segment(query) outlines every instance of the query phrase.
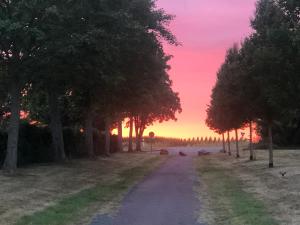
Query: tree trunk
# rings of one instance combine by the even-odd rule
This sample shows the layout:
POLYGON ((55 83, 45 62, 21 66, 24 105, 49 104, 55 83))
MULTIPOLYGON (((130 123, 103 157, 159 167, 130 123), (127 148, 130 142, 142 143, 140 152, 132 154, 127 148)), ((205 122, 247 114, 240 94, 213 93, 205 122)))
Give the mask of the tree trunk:
POLYGON ((58 96, 56 92, 52 90, 51 89, 48 93, 49 100, 50 116, 50 125, 52 140, 52 146, 54 151, 55 157, 55 161, 58 162, 63 162, 66 158, 64 147, 63 130, 61 120, 60 111, 59 107, 58 96))
POLYGON ((272 130, 272 124, 271 121, 268 125, 268 133, 269 139, 268 137, 269 141, 268 139, 269 143, 269 168, 273 168, 274 167, 273 158, 273 145, 272 130))
POLYGON ((87 152, 90 159, 95 158, 94 148, 93 135, 93 113, 89 110, 87 113, 85 120, 85 126, 84 130, 85 134, 84 136, 85 140, 85 144, 87 149, 87 152))
POLYGON ((136 147, 136 151, 141 151, 141 145, 140 132, 139 132, 141 127, 140 126, 139 122, 139 118, 138 115, 135 119, 135 137, 136 147))
POLYGON ((137 134, 136 139, 136 151, 140 152, 141 150, 141 139, 139 134, 137 134))
POLYGON ((118 151, 121 152, 123 151, 123 142, 122 127, 122 120, 119 120, 118 123, 118 151))
POLYGON ((239 158, 240 157, 239 150, 239 140, 238 133, 238 129, 235 129, 236 143, 236 157, 239 158))
POLYGON ((224 134, 223 132, 222 134, 222 140, 223 148, 223 152, 226 153, 225 139, 224 134))
POLYGON ((136 121, 135 125, 136 129, 136 151, 140 151, 141 153, 142 149, 142 145, 141 147, 143 136, 143 135, 145 128, 144 123, 142 119, 143 118, 137 118, 136 121))
POLYGON ((128 152, 133 152, 133 119, 134 118, 130 117, 130 123, 129 121, 130 125, 129 130, 128 147, 128 152))
POLYGON ((253 147, 253 143, 252 132, 253 134, 252 127, 252 121, 250 121, 249 124, 249 130, 250 134, 249 145, 250 155, 250 159, 251 161, 254 160, 254 154, 253 147))
POLYGON ((17 168, 17 162, 18 146, 20 119, 20 88, 18 82, 14 82, 12 85, 10 92, 11 98, 11 107, 10 105, 11 112, 8 129, 8 136, 6 154, 5 160, 3 165, 3 169, 8 172, 10 173, 14 173, 17 168))
POLYGON ((143 132, 142 134, 141 127, 136 134, 136 150, 137 152, 141 152, 142 151, 142 147, 141 147, 143 132))
POLYGON ((109 117, 108 116, 105 120, 105 154, 106 156, 110 156, 110 135, 111 137, 110 131, 110 127, 111 123, 110 125, 111 122, 109 117))
POLYGON ((142 150, 142 146, 141 145, 143 142, 143 136, 145 128, 143 127, 140 128, 139 136, 140 150, 141 152, 142 150))
POLYGON ((227 137, 228 151, 228 155, 232 156, 231 155, 231 151, 230 140, 230 133, 231 132, 227 131, 227 137))

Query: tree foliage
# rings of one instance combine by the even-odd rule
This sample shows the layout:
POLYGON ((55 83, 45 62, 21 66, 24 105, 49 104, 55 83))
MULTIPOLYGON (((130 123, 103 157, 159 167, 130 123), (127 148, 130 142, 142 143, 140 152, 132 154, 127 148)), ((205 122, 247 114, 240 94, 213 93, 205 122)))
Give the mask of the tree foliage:
POLYGON ((176 113, 181 111, 180 100, 177 93, 172 90, 172 83, 168 74, 170 56, 165 53, 163 47, 163 41, 173 45, 179 44, 174 36, 167 27, 174 17, 157 8, 154 0, 133 1, 129 0, 70 0, 66 1, 48 0, 44 1, 36 0, 25 1, 21 0, 8 1, 4 0, 0 2, 0 64, 1 88, 0 92, 2 121, 9 119, 8 140, 4 169, 13 171, 16 167, 20 111, 27 111, 29 120, 41 126, 49 126, 51 131, 54 153, 57 160, 64 160, 66 156, 64 152, 63 128, 67 126, 79 130, 84 130, 85 136, 85 144, 88 154, 93 157, 95 149, 93 136, 101 133, 104 129, 104 120, 105 124, 106 137, 110 138, 110 130, 121 120, 127 117, 136 117, 136 128, 140 130, 137 138, 141 139, 144 129, 156 121, 161 122, 172 119, 176 120, 176 113))
POLYGON ((269 142, 269 167, 273 166, 273 140, 272 128, 281 121, 283 122, 283 117, 294 119, 299 110, 298 96, 299 88, 299 31, 299 1, 285 0, 261 0, 257 2, 255 15, 251 22, 254 32, 242 42, 240 48, 236 46, 228 50, 225 61, 218 74, 218 79, 212 94, 211 103, 207 111, 207 125, 221 134, 225 131, 239 128, 244 126, 247 122, 256 121, 261 128, 268 133, 267 138, 269 142))

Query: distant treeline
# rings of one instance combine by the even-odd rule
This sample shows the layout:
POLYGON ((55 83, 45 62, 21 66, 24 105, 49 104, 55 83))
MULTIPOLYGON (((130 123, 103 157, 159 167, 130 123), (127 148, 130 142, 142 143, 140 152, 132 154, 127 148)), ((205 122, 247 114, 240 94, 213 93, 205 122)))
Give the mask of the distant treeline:
MULTIPOLYGON (((170 146, 190 146, 201 145, 199 146, 208 145, 220 145, 222 144, 222 140, 219 136, 219 138, 215 137, 209 137, 185 138, 178 138, 160 137, 156 137, 153 139, 152 139, 148 137, 144 137, 143 140, 146 143, 152 143, 165 145, 170 146)), ((232 137, 230 140, 230 142, 236 142, 236 140, 232 137)), ((239 139, 240 142, 244 142, 248 140, 245 139, 239 139)), ((124 141, 127 142, 128 140, 128 138, 124 138, 124 141)))

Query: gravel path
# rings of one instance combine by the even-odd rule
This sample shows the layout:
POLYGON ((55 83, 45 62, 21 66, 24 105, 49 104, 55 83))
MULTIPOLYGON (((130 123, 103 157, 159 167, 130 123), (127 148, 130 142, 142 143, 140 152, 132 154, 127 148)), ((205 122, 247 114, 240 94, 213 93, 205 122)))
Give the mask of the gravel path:
POLYGON ((95 217, 91 225, 199 225, 196 221, 197 210, 199 210, 200 203, 196 197, 193 189, 194 183, 197 181, 196 176, 196 171, 193 165, 193 158, 190 156, 185 157, 175 156, 167 161, 162 167, 150 175, 146 179, 131 190, 123 200, 121 208, 116 217, 112 218, 105 216, 100 216, 95 217))

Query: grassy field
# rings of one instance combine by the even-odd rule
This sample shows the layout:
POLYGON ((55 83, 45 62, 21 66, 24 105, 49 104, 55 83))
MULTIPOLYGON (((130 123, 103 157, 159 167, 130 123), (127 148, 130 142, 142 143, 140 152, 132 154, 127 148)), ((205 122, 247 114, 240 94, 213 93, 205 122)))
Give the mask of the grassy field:
POLYGON ((99 213, 113 213, 122 197, 126 193, 129 188, 160 164, 164 158, 141 153, 142 154, 117 154, 109 158, 100 158, 96 161, 84 160, 75 160, 62 165, 39 165, 18 170, 17 176, 7 176, 0 173, 0 225, 10 225, 14 224, 21 225, 61 225, 70 224, 75 225, 88 224, 94 214, 99 213))
POLYGON ((257 161, 252 162, 248 161, 248 152, 243 150, 241 159, 236 159, 221 153, 216 155, 195 159, 199 173, 201 184, 197 189, 200 198, 203 202, 203 206, 199 220, 207 222, 210 225, 296 225, 300 225, 300 151, 276 150, 274 155, 275 159, 275 168, 271 169, 268 168, 268 152, 260 149, 257 153, 257 161), (283 178, 281 172, 288 172, 283 178))

